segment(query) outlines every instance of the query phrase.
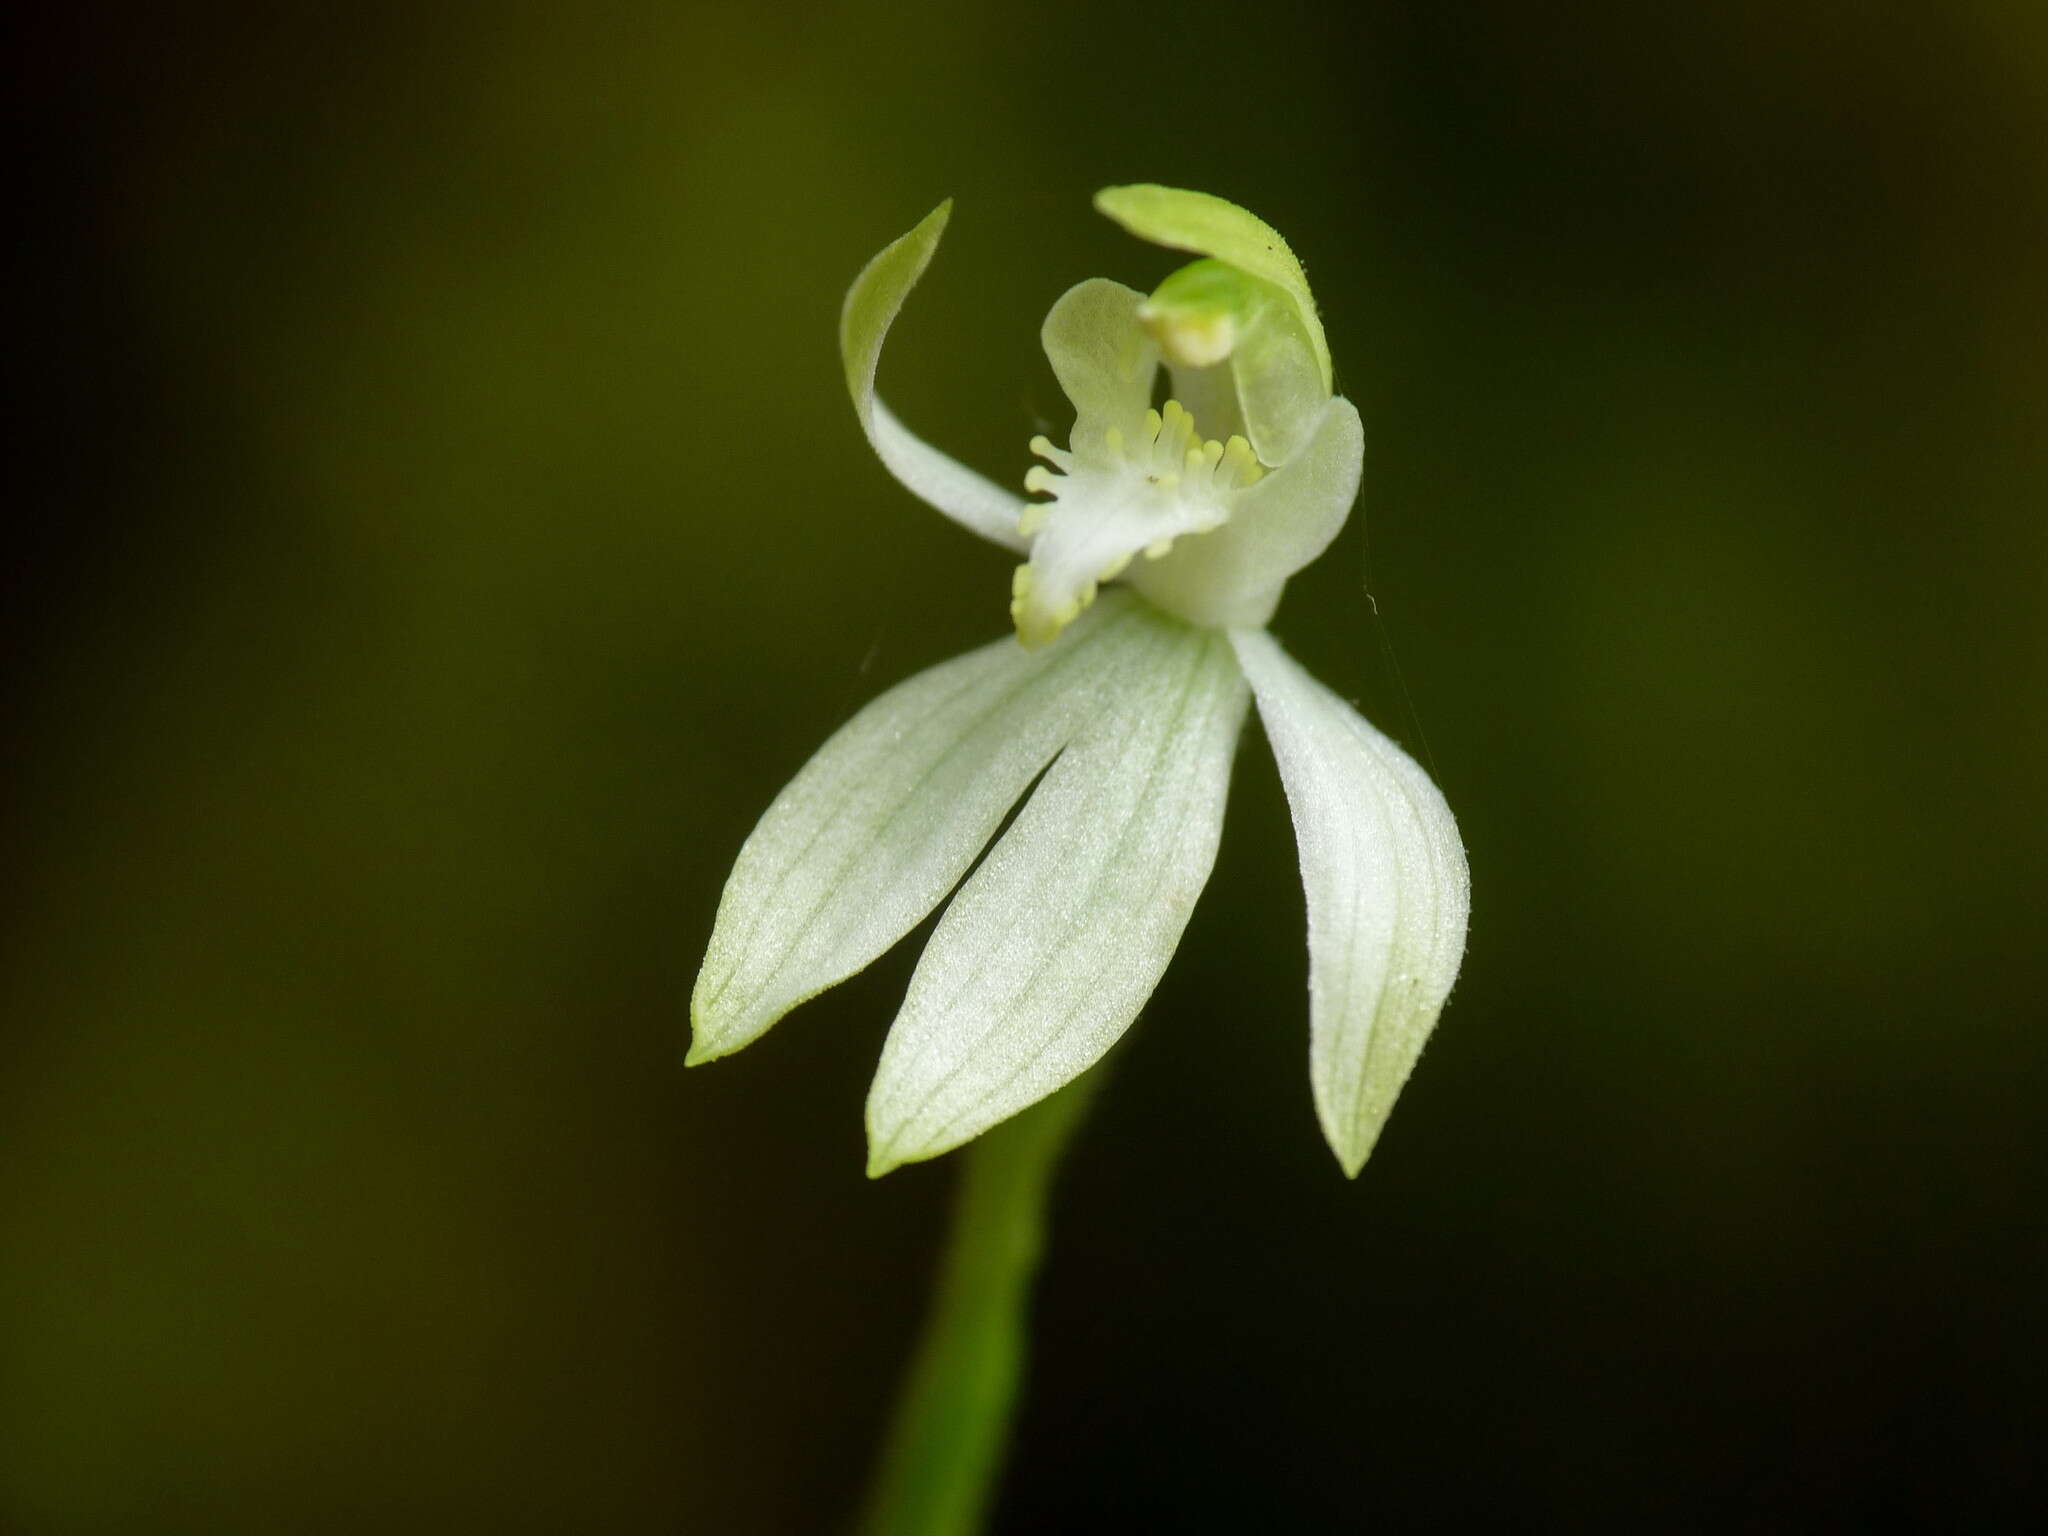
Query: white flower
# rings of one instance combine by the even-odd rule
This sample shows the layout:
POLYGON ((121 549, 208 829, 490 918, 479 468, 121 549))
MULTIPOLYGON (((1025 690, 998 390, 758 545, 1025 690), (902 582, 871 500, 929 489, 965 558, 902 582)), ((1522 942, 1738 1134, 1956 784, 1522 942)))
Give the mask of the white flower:
POLYGON ((959 887, 923 954, 886 1043, 867 1104, 870 1175, 951 1150, 1078 1077, 1124 1033, 1156 987, 1211 871, 1248 696, 1256 698, 1293 813, 1308 904, 1311 1084, 1322 1129, 1348 1175, 1361 1168, 1452 986, 1463 950, 1469 895, 1464 852, 1444 799, 1410 757, 1288 657, 1264 630, 1288 577, 1323 551, 1347 518, 1359 482, 1363 434, 1355 407, 1332 393, 1329 354, 1301 268, 1275 231, 1222 199, 1154 186, 1104 191, 1096 205, 1140 237, 1200 256, 1148 297, 1105 279, 1082 282, 1054 304, 1041 338, 1077 418, 1065 449, 1035 437, 1026 502, 910 434, 874 393, 875 370, 887 329, 938 245, 950 203, 877 255, 849 290, 840 348, 854 405, 875 452, 908 489, 973 532, 1027 556, 1011 586, 1016 636, 929 669, 878 698, 837 733, 778 796, 738 856, 693 995, 693 1064, 748 1045, 797 1004, 867 966, 959 887), (976 859, 1027 789, 1025 807, 976 868, 976 859), (1174 396, 1154 411, 1152 389, 1163 362, 1174 396))

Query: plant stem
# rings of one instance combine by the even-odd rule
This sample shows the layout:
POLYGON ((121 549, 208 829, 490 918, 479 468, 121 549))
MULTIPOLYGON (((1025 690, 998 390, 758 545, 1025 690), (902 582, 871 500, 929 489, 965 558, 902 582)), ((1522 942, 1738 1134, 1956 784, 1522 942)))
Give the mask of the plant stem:
POLYGON ((972 1536, 981 1531, 995 1493, 1026 1353, 1030 1290, 1044 1244, 1048 1198, 1060 1155, 1081 1120, 1102 1074, 1099 1068, 977 1139, 964 1154, 950 1230, 928 1318, 906 1373, 858 1530, 862 1536, 972 1536))

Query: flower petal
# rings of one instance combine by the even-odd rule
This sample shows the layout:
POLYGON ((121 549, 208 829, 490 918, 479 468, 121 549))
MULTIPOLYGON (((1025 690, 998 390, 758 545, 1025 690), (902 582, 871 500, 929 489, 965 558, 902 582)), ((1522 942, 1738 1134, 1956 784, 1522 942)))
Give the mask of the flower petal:
POLYGON ((1291 463, 1313 431, 1331 394, 1311 347, 1311 341, 1295 313, 1277 301, 1266 306, 1254 316, 1227 363, 1235 380, 1247 436, 1263 462, 1280 467, 1291 463))
POLYGON ((871 1177, 954 1148, 1070 1081, 1099 1059, 1134 1020, 1166 967, 1214 862, 1234 748, 1246 705, 1246 687, 1224 638, 1155 616, 1150 623, 1169 643, 1123 669, 1116 701, 1055 762, 1015 822, 949 906, 922 957, 886 1043, 867 1107, 871 1177))
POLYGON ((1320 555, 1341 530, 1357 495, 1363 460, 1363 428, 1355 407, 1341 397, 1332 398, 1318 416, 1314 431, 1296 458, 1239 493, 1229 522, 1213 531, 1179 543, 1165 558, 1133 568, 1129 582, 1161 605, 1198 623, 1257 626, 1269 618, 1285 580, 1320 555))
POLYGON ((1136 318, 1145 296, 1109 279, 1090 279, 1072 287, 1052 306, 1041 329, 1041 341, 1061 388, 1078 413, 1069 441, 1076 457, 1100 456, 1106 432, 1113 427, 1127 429, 1149 409, 1160 349, 1136 318))
POLYGON ((912 493, 969 530, 1007 548, 1022 551, 1027 544, 1016 528, 1025 501, 930 445, 903 426, 875 394, 875 375, 884 340, 904 301, 927 267, 952 211, 949 198, 909 232, 876 254, 854 281, 842 306, 840 347, 847 385, 865 434, 886 467, 912 493))
POLYGON ((1307 902, 1310 958, 1311 1080, 1321 1128, 1348 1176, 1355 1176, 1366 1160, 1456 978, 1465 943, 1470 877, 1455 822, 1439 791, 1415 762, 1291 658, 1263 630, 1231 634, 1280 767, 1297 835, 1307 902))
POLYGON ((1148 411, 1127 437, 1112 429, 1091 463, 1078 454, 1062 457, 1069 471, 1060 477, 1036 470, 1026 483, 1051 492, 1053 500, 1033 506, 1029 525, 1034 530, 1030 561, 1014 573, 1011 611, 1021 643, 1031 649, 1050 643, 1067 623, 1092 602, 1100 585, 1119 577, 1143 551, 1168 552, 1178 538, 1215 529, 1227 520, 1240 473, 1259 473, 1241 441, 1233 452, 1216 443, 1201 445, 1189 414, 1170 400, 1161 412, 1148 411))
POLYGON ((1303 268, 1279 232, 1243 208, 1213 195, 1149 184, 1105 188, 1096 194, 1095 207, 1135 236, 1162 246, 1218 259, 1279 288, 1296 310, 1326 393, 1334 386, 1329 350, 1303 268))
POLYGON ((715 1059, 752 1042, 795 1005, 862 969, 929 913, 965 872, 1035 776, 1104 706, 1130 675, 1169 648, 1159 623, 1141 603, 1119 593, 1087 615, 1068 645, 1034 656, 1007 638, 929 669, 877 698, 829 740, 774 801, 741 851, 721 901, 710 944, 693 992, 691 1064, 715 1059))

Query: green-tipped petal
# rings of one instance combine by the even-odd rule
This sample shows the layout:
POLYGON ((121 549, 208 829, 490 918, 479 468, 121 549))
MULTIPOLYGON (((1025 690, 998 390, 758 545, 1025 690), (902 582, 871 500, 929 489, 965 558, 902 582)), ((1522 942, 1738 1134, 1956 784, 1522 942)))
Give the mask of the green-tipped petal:
POLYGON ((1126 595, 1099 604, 1059 649, 1033 656, 1006 639, 929 669, 875 700, 829 740, 774 801, 741 851, 721 900, 710 944, 693 993, 691 1063, 711 1060, 749 1044, 798 1003, 864 968, 932 910, 970 865, 1035 776, 1103 707, 1113 691, 1166 647, 1159 620, 1126 595))
POLYGON ((1219 837, 1233 752, 1245 710, 1246 686, 1223 637, 1152 618, 1167 645, 1120 678, 1116 703, 1057 759, 1013 825, 949 906, 916 969, 904 1006, 888 1037, 867 1107, 871 1176, 950 1150, 1055 1090, 1093 1064, 1128 1027, 1157 984, 1209 875, 1219 837))
POLYGON ((1449 807, 1423 770, 1390 740, 1292 660, 1267 633, 1239 631, 1231 635, 1277 759, 1297 834, 1308 911, 1311 1015, 1311 1081, 1320 1124, 1346 1175, 1355 1176, 1364 1164, 1455 980, 1465 944, 1470 883, 1464 851, 1449 807))
POLYGON ((1285 295, 1297 314, 1326 393, 1333 389, 1333 374, 1328 347, 1304 270, 1281 234, 1243 208, 1213 195, 1149 184, 1104 188, 1095 197, 1095 207, 1135 236, 1165 247, 1216 258, 1272 285, 1285 295))
POLYGON ((1199 537, 1183 540, 1164 559, 1132 568, 1130 583, 1156 603, 1196 623, 1256 627, 1270 617, 1286 580, 1321 554, 1340 531, 1355 500, 1362 472, 1363 430, 1356 408, 1337 396, 1319 412, 1305 446, 1290 462, 1238 493, 1229 522, 1199 537))
POLYGON ((865 434, 886 467, 912 493, 969 530, 1009 549, 1022 550, 1026 543, 1016 529, 1024 501, 910 433, 876 395, 875 376, 884 341, 909 292, 920 279, 938 245, 950 215, 950 198, 909 232, 876 254, 854 281, 843 304, 840 325, 840 349, 848 389, 865 434))

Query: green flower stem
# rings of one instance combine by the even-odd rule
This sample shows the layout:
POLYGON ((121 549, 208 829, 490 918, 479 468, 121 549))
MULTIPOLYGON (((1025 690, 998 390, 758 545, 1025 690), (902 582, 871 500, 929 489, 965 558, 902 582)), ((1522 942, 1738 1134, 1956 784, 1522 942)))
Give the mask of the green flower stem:
POLYGON ((1044 1247, 1048 1201, 1057 1165, 1103 1075, 1100 1067, 979 1138, 964 1151, 951 1228, 930 1312, 905 1377, 858 1531, 864 1536, 972 1536, 981 1530, 995 1493, 1026 1355, 1031 1285, 1044 1247))

